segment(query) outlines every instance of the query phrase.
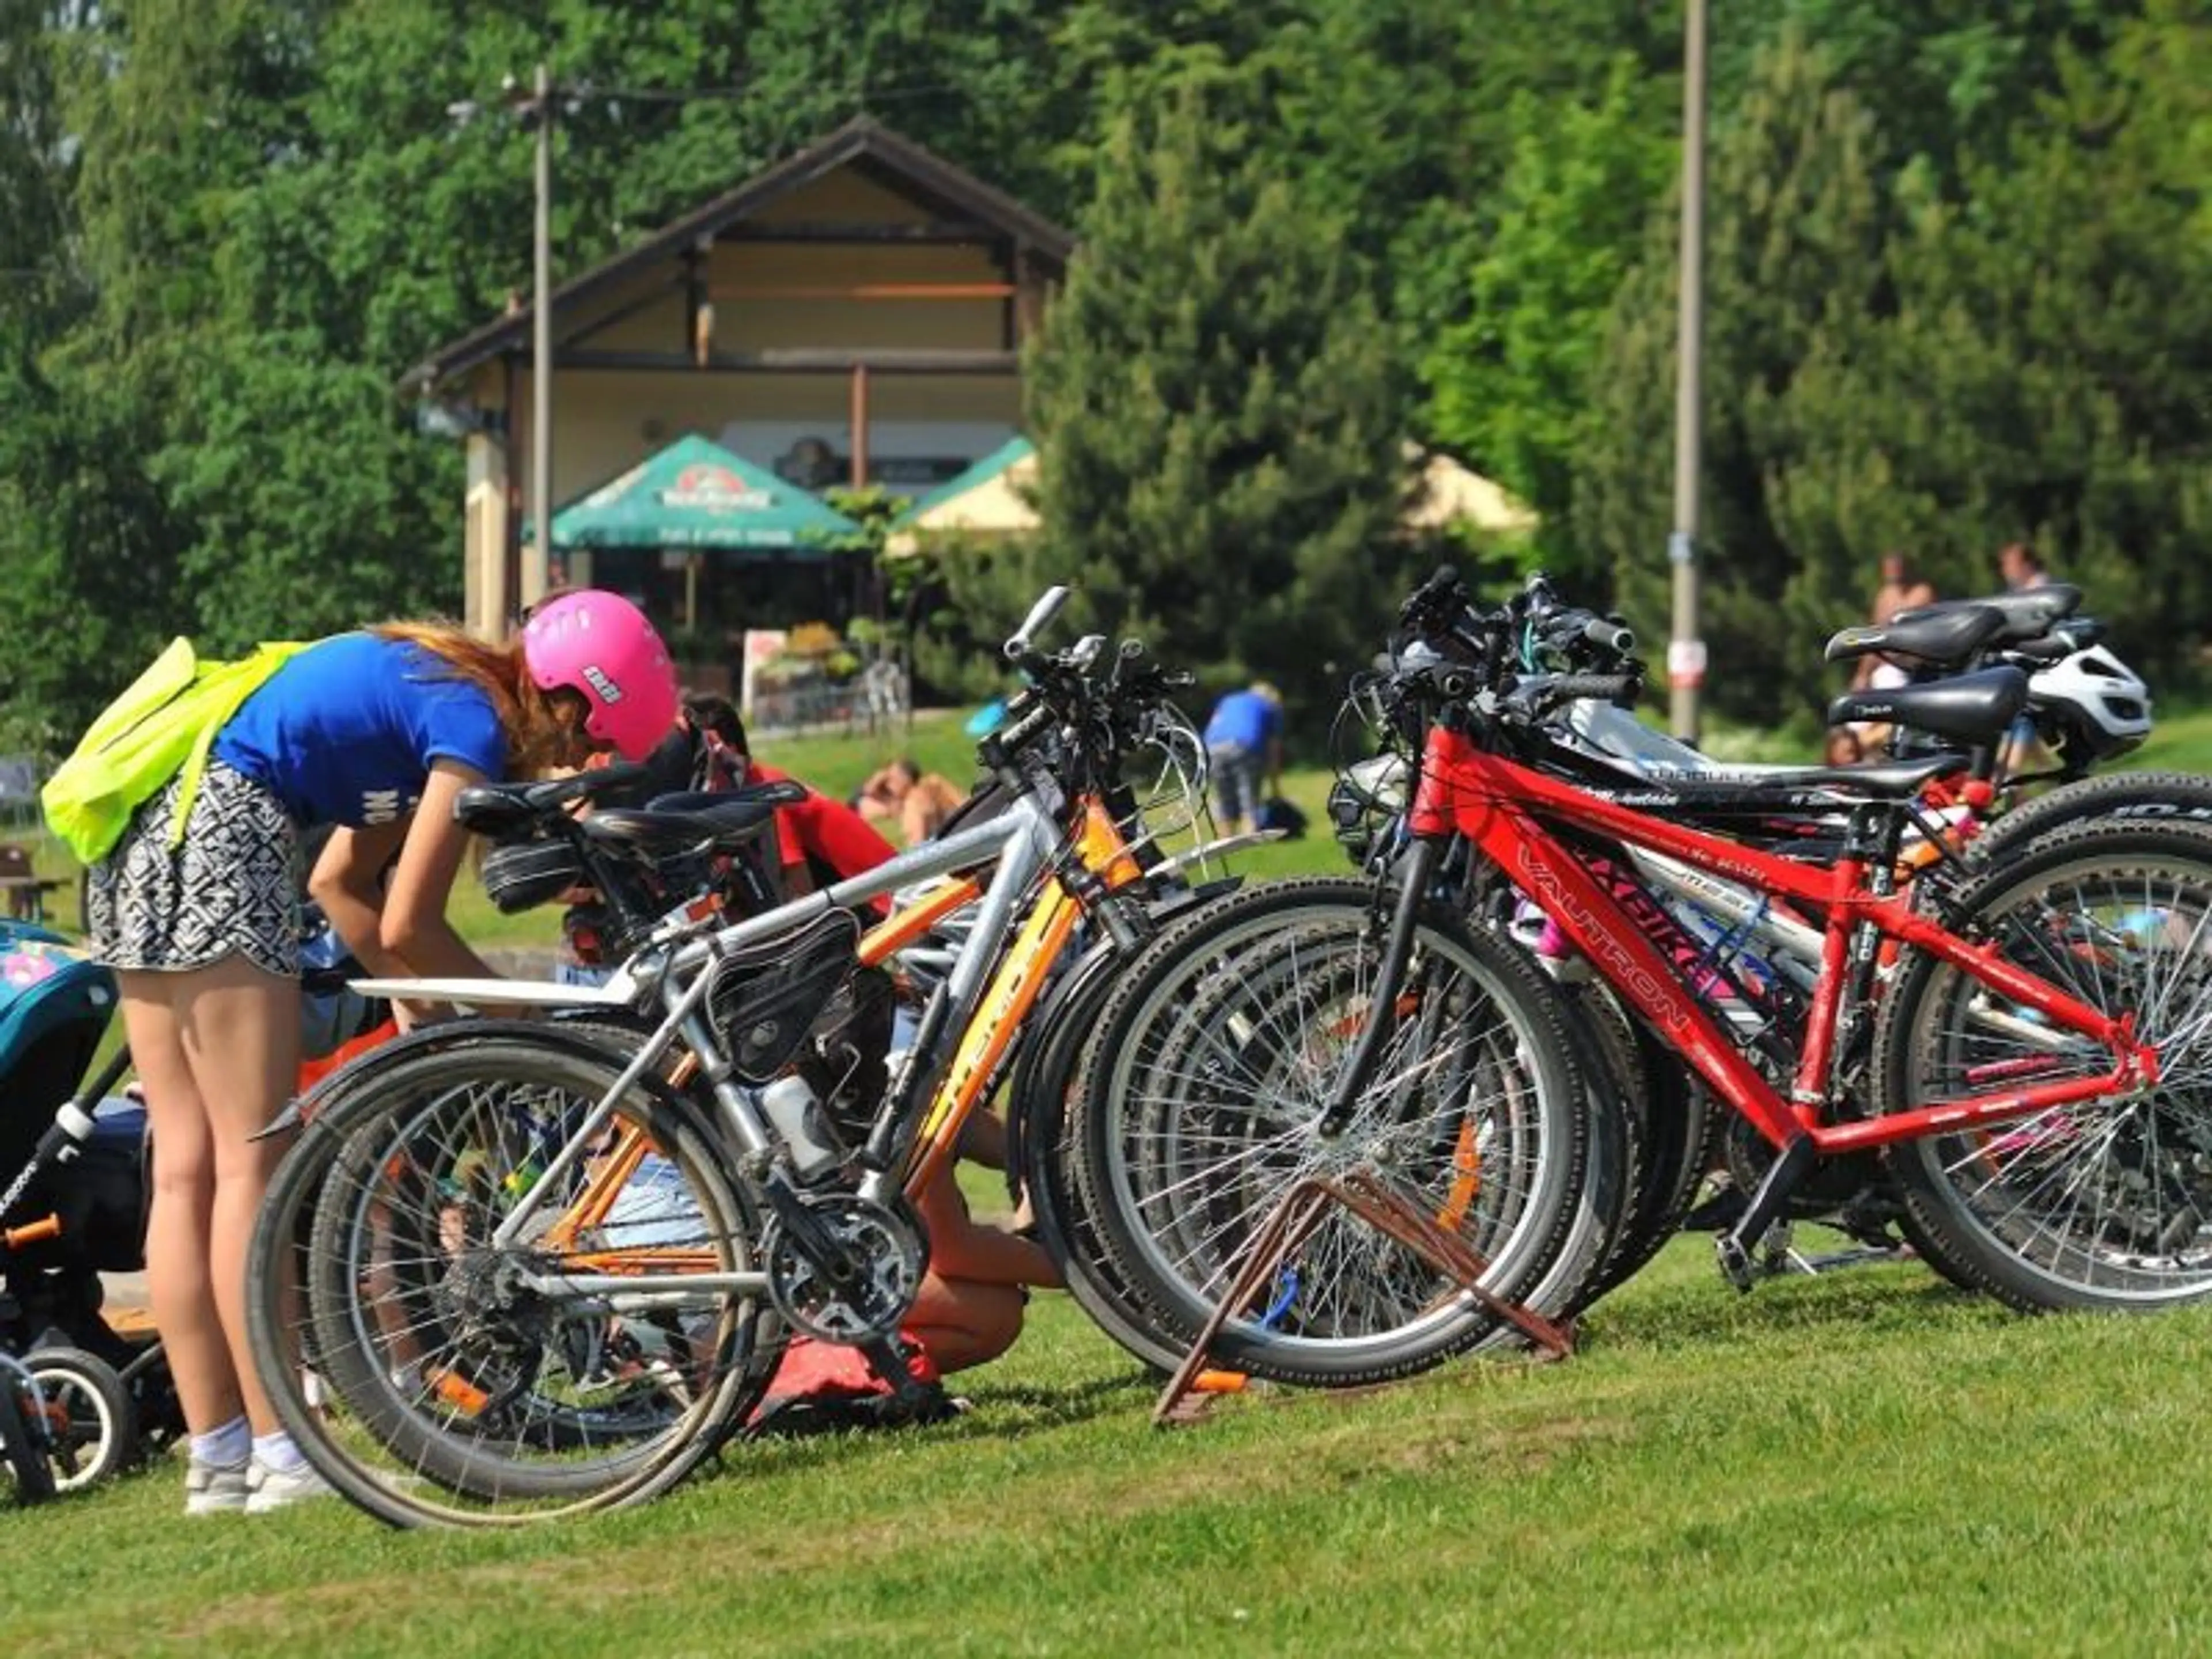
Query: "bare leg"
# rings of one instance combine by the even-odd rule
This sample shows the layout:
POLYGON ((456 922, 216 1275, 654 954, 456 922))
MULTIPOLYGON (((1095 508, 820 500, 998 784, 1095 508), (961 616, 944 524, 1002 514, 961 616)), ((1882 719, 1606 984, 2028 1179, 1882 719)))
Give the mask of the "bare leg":
POLYGON ((963 1125, 958 1139, 957 1156, 1001 1172, 1006 1168, 1007 1132, 1005 1123, 994 1112, 987 1109, 973 1112, 963 1125))
POLYGON ((183 976, 176 1002, 186 1056, 202 1101, 212 1142, 214 1190, 207 1253, 217 1312, 255 1434, 273 1433, 279 1426, 253 1368, 246 1319, 246 1267, 256 1218, 283 1144, 251 1139, 273 1119, 292 1091, 297 1072, 300 1024, 297 982, 270 974, 238 955, 183 976))
POLYGON ((153 1146, 153 1188, 145 1249, 149 1304, 189 1431, 206 1434, 236 1419, 246 1407, 236 1366, 219 1316, 210 1267, 210 1239, 216 1182, 214 1152, 206 1115, 186 1060, 179 1024, 170 1000, 186 975, 133 971, 118 975, 126 1036, 143 1087, 153 1146))
POLYGON ((983 1364, 1000 1356, 1013 1346, 1022 1330, 1025 1303, 1018 1287, 941 1278, 933 1272, 927 1275, 902 1328, 919 1337, 942 1374, 947 1375, 983 1364))

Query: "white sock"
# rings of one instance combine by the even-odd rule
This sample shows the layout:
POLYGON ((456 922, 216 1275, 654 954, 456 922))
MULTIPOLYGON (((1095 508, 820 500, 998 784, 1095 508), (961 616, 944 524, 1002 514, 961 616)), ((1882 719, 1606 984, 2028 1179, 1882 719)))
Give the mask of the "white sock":
POLYGON ((255 1444, 247 1419, 242 1414, 206 1433, 192 1435, 190 1439, 190 1456, 195 1462, 215 1467, 234 1467, 246 1461, 255 1444))
POLYGON ((252 1457, 264 1469, 277 1473, 288 1473, 301 1467, 306 1461, 289 1434, 281 1430, 267 1435, 253 1437, 251 1443, 252 1457))

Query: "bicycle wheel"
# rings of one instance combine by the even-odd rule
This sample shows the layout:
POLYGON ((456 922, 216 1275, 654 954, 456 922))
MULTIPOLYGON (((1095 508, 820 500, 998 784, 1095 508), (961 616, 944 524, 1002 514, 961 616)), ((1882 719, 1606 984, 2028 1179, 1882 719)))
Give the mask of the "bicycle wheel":
MULTIPOLYGON (((1618 1118, 1592 1111, 1577 1069, 1576 1042, 1554 994, 1511 947, 1440 912, 1420 924, 1394 1037, 1347 1130, 1325 1139, 1316 1122, 1367 1018, 1382 941, 1367 885, 1313 878, 1249 889, 1169 929, 1138 961, 1109 1005, 1082 1083, 1083 1179, 1103 1240, 1124 1273, 1188 1341, 1226 1291, 1251 1236, 1301 1178, 1368 1173, 1389 1182, 1486 1260, 1486 1290, 1552 1311, 1569 1304, 1610 1242, 1624 1154, 1618 1118)), ((1266 1304, 1227 1322, 1214 1349, 1222 1364, 1280 1380, 1340 1386, 1410 1374, 1482 1340, 1500 1322, 1416 1255, 1347 1213, 1333 1212, 1267 1289, 1266 1304)))
POLYGON ((1174 1370, 1182 1353, 1173 1327, 1130 1285, 1102 1240, 1078 1168, 1081 1148, 1079 1081, 1086 1051, 1127 961, 1104 957, 1080 963, 1066 994, 1048 1007, 1042 1028, 1026 1046, 1013 1087, 1013 1115, 1019 1121, 1020 1176, 1030 1204, 1038 1243, 1054 1261, 1071 1296, 1107 1336, 1141 1363, 1164 1374, 1174 1370))
MULTIPOLYGON (((1623 1218, 1609 1252, 1585 1289, 1585 1305, 1633 1277, 1677 1233, 1718 1152, 1719 1121, 1680 1055, 1656 1039, 1601 980, 1553 981, 1584 1018, 1604 1069, 1592 1074, 1612 1078, 1631 1138, 1629 1188, 1623 1218)), ((1524 902, 1488 863, 1477 860, 1468 872, 1462 905, 1470 920, 1487 927, 1545 969, 1513 923, 1524 902)))
POLYGON ((27 1504, 41 1503, 53 1497, 56 1488, 43 1427, 33 1428, 36 1400, 27 1380, 4 1355, 0 1355, 0 1469, 12 1477, 17 1502, 27 1504))
MULTIPOLYGON (((356 1502, 394 1524, 507 1525, 642 1501, 679 1480, 740 1419, 764 1380, 752 1210, 720 1170, 714 1139, 684 1099, 651 1077, 624 1095, 599 1145, 514 1246, 495 1246, 493 1229, 622 1071, 625 1059, 578 1036, 480 1026, 459 1041, 410 1054, 326 1110, 280 1173, 262 1215, 261 1235, 278 1242, 310 1215, 303 1313, 335 1411, 327 1419, 302 1410, 299 1394, 277 1407, 319 1470, 356 1502), (571 1291, 566 1281, 585 1276, 641 1281, 640 1291, 571 1291)), ((266 1373, 290 1344, 282 1293, 264 1281, 252 1297, 257 1352, 266 1373)), ((275 1244, 254 1252, 257 1270, 285 1258, 275 1244)))
POLYGON ((1978 871, 1994 867, 2038 836, 2069 823, 2122 822, 2152 828, 2180 827, 2212 830, 2212 777, 2179 773, 2130 771, 2076 780, 2012 807, 1994 820, 1966 848, 1966 864, 1978 871))
POLYGON ((1630 1020, 1610 988, 1592 985, 1583 988, 1583 996, 1601 1031, 1610 1030, 1608 1053, 1625 1042, 1628 1052, 1613 1061, 1632 1080, 1624 1085, 1640 1091, 1644 1144, 1623 1218, 1612 1249, 1599 1268, 1587 1293, 1591 1303, 1633 1278, 1678 1232, 1717 1154, 1718 1119, 1703 1090, 1692 1086, 1679 1057, 1659 1043, 1640 1023, 1630 1020))
MULTIPOLYGON (((1961 890, 1953 902, 1954 925, 2007 959, 2109 1014, 2134 1013, 2137 1037, 2158 1049, 2159 1082, 2121 1097, 2051 1108, 2004 1125, 1895 1146, 1885 1156, 1918 1230, 1920 1249, 1939 1255, 1946 1271, 2024 1310, 2079 1308, 2149 1311, 2212 1296, 2212 839, 2188 830, 2087 823, 2052 830, 1961 890)), ((1884 1003, 1874 1057, 1885 1109, 2104 1074, 2113 1062, 2104 1046, 2057 1030, 1959 969, 1914 952, 1884 1003)))
POLYGON ((66 1347, 37 1350, 23 1361, 37 1382, 46 1405, 50 1461, 53 1466, 55 1489, 62 1493, 83 1489, 118 1472, 131 1456, 136 1446, 135 1408, 119 1374, 101 1358, 82 1350, 66 1347))

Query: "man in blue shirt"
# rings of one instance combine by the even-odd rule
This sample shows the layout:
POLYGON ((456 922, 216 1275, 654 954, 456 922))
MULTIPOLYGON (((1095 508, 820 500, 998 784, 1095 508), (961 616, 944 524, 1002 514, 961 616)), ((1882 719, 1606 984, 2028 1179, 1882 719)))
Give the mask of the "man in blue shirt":
POLYGON ((1248 689, 1229 693, 1216 704, 1204 732, 1218 818, 1225 833, 1240 834, 1254 830, 1262 801, 1280 791, 1283 726, 1280 693, 1266 682, 1256 682, 1248 689))

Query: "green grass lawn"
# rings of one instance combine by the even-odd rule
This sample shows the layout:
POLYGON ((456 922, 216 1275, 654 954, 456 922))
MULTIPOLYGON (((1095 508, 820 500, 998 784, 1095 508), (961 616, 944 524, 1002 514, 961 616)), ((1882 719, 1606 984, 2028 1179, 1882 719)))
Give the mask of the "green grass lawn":
MULTIPOLYGON (((502 1535, 393 1534, 337 1503, 260 1520, 182 1518, 177 1462, 36 1512, 0 1508, 0 1628, 21 1653, 698 1654, 851 1655, 866 1645, 958 1654, 1398 1653, 1613 1654, 2197 1652, 2212 1642, 2212 1577, 2203 1569, 2204 1494, 2212 1479, 2198 1370, 2212 1334, 2212 1310, 2139 1321, 2014 1318, 1908 1264, 1772 1284, 1740 1298, 1717 1282, 1704 1239, 1684 1239, 1586 1321, 1584 1351, 1561 1366, 1463 1361, 1403 1387, 1345 1396, 1262 1393, 1227 1401, 1202 1427, 1164 1433, 1147 1427, 1153 1385, 1060 1296, 1040 1297, 1029 1334, 1007 1358, 961 1381, 976 1412, 927 1431, 735 1449, 672 1497, 637 1512, 502 1535)), ((846 789, 898 748, 961 777, 967 743, 953 721, 924 721, 908 741, 822 738, 763 744, 764 757, 830 790, 846 789)), ((2168 720, 2139 764, 2212 769, 2212 714, 2168 720)), ((1341 867, 1326 832, 1246 856, 1261 871, 1341 867)), ((1303 770, 1290 791, 1318 819, 1327 775, 1303 770)))
POLYGON ((963 1380, 974 1414, 939 1429, 735 1449, 664 1501, 636 1511, 507 1534, 392 1534, 336 1501, 270 1517, 184 1520, 175 1462, 36 1512, 0 1510, 0 1626, 18 1653, 838 1655, 878 1650, 958 1654, 1988 1654, 2197 1652, 2212 1636, 2212 1577, 2203 1571, 2203 1494, 2212 1476, 2199 1374, 2212 1314, 2136 1321, 2018 1318, 1954 1292, 1912 1264, 1771 1283, 1741 1299, 1717 1281, 1703 1240, 1686 1239, 1586 1321, 1584 1351, 1562 1365, 1464 1360, 1411 1384, 1356 1395, 1257 1394, 1227 1400, 1198 1428, 1151 1430, 1152 1383, 1056 1296, 1040 1298, 1029 1334, 1008 1358, 963 1380))

